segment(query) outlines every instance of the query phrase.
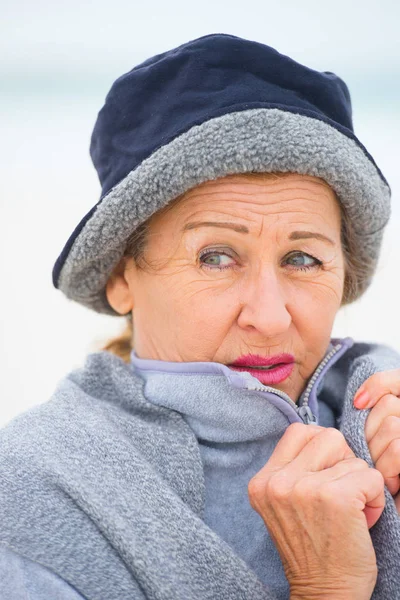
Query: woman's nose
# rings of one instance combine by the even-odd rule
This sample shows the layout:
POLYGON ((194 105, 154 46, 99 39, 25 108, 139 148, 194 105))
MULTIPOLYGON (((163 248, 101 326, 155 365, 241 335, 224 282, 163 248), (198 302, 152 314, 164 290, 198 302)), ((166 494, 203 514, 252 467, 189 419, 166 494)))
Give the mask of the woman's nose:
POLYGON ((271 337, 285 333, 288 329, 292 321, 292 317, 287 308, 287 299, 277 276, 270 272, 259 276, 247 284, 244 293, 243 307, 238 318, 238 325, 242 328, 246 328, 253 327, 266 336, 271 337))

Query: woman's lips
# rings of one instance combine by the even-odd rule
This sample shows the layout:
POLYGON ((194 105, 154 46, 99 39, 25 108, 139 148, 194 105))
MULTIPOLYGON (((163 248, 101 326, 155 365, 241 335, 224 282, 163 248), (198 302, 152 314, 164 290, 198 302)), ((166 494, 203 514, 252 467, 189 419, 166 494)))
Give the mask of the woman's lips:
POLYGON ((277 384, 289 377, 293 370, 295 362, 295 356, 288 354, 281 354, 266 358, 258 355, 250 355, 242 356, 233 363, 227 366, 233 370, 238 371, 246 371, 250 373, 265 385, 277 384))
POLYGON ((288 363, 284 364, 280 364, 275 367, 271 368, 267 370, 258 368, 242 367, 229 366, 232 370, 239 371, 246 371, 250 373, 265 385, 277 384, 285 380, 292 372, 294 367, 294 363, 288 363))

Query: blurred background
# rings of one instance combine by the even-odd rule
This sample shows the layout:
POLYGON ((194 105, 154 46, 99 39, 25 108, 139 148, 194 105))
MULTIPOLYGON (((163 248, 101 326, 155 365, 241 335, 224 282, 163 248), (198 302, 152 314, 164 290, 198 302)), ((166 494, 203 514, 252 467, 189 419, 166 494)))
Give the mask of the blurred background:
POLYGON ((399 0, 322 2, 318 0, 247 1, 205 0, 198 4, 179 0, 143 2, 112 0, 54 2, 49 0, 2 0, 0 31, 0 233, 0 426, 22 411, 49 398, 60 379, 72 369, 81 366, 88 352, 96 351, 110 337, 122 331, 123 319, 100 315, 70 301, 52 287, 51 270, 73 228, 100 197, 100 186, 89 156, 89 140, 98 112, 113 81, 143 60, 208 33, 228 33, 268 44, 311 68, 335 72, 347 82, 352 96, 355 132, 373 156, 393 189, 392 223, 387 228, 379 267, 373 285, 361 300, 341 310, 332 334, 388 344, 400 351, 399 297, 400 207, 400 50, 398 28, 400 12, 399 0))

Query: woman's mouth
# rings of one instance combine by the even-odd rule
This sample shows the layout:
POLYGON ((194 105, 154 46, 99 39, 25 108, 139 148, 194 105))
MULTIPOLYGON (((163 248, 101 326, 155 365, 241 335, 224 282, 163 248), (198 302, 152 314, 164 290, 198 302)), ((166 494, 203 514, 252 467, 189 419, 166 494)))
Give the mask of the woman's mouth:
POLYGON ((239 371, 246 371, 250 373, 260 381, 263 385, 270 385, 280 383, 289 377, 293 370, 295 362, 295 356, 288 354, 282 354, 266 358, 258 355, 250 355, 242 356, 233 363, 228 365, 232 370, 239 371))

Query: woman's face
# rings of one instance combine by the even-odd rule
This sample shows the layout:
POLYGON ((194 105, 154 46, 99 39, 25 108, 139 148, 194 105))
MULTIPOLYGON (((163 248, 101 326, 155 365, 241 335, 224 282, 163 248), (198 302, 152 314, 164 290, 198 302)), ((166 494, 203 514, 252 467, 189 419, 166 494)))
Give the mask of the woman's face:
POLYGON ((245 355, 254 354, 266 357, 288 352, 294 356, 295 364, 290 376, 273 386, 287 393, 296 401, 328 347, 335 316, 341 304, 344 280, 344 259, 341 246, 341 212, 332 190, 322 179, 298 174, 287 174, 278 178, 234 175, 206 182, 187 192, 181 201, 165 212, 154 216, 150 224, 150 233, 144 255, 146 265, 140 269, 131 257, 125 257, 107 284, 107 296, 111 305, 122 314, 133 310, 134 346, 138 357, 170 361, 214 361, 228 365, 245 355))

